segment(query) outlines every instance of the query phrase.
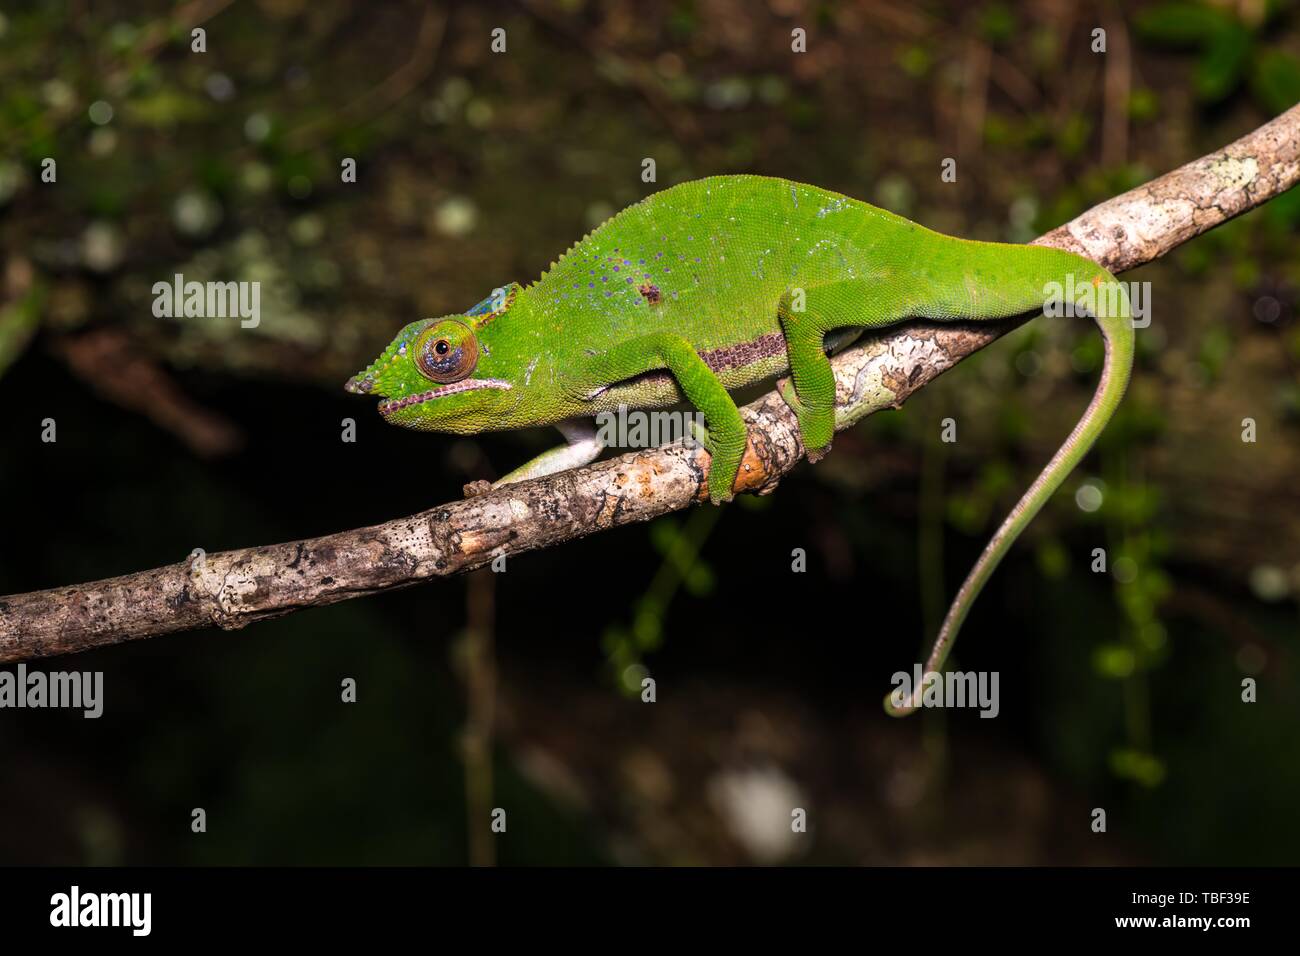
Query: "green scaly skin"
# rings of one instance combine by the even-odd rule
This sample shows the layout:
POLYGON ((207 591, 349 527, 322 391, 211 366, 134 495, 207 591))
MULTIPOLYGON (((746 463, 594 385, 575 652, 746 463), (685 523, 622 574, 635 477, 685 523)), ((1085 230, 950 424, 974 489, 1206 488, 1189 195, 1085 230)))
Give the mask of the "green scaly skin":
MULTIPOLYGON (((759 176, 724 176, 683 183, 628 207, 570 249, 536 284, 504 286, 472 311, 408 324, 374 363, 347 382, 348 391, 384 397, 378 410, 390 422, 415 429, 465 434, 559 423, 572 442, 509 474, 502 483, 530 478, 594 460, 600 446, 581 438, 572 420, 619 408, 663 408, 686 400, 704 414, 712 462, 707 485, 712 502, 729 501, 746 444, 746 427, 729 391, 790 373, 782 393, 796 414, 808 458, 814 462, 829 450, 834 432, 834 376, 824 347, 828 332, 881 329, 909 319, 991 321, 1043 308, 1048 283, 1091 285, 1114 296, 1114 314, 1094 316, 1107 345, 1104 368, 1092 402, 1069 437, 999 528, 962 586, 940 630, 925 669, 938 672, 972 603, 1007 550, 1094 443, 1122 398, 1133 364, 1134 342, 1127 295, 1108 272, 1085 258, 1052 248, 970 241, 948 237, 856 200, 808 185, 759 176)), ((919 703, 920 687, 912 700, 885 702, 892 714, 910 713, 919 703)))

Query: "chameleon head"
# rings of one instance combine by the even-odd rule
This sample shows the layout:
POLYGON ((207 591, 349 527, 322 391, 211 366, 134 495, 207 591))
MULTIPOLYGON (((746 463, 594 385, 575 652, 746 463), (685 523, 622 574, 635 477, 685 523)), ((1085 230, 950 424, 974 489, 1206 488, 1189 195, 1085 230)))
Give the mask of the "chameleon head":
POLYGON ((501 427, 501 421, 517 402, 516 383, 511 380, 508 356, 494 355, 488 323, 505 312, 513 302, 518 286, 500 290, 467 313, 417 321, 404 327, 374 363, 350 379, 344 387, 349 392, 380 397, 379 412, 388 422, 420 430, 468 434, 501 427))

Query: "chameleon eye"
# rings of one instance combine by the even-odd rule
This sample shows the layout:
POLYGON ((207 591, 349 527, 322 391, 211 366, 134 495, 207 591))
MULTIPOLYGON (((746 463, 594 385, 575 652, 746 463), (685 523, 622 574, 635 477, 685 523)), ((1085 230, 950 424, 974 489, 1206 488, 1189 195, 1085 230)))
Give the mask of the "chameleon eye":
POLYGON ((472 372, 478 360, 478 346, 473 332, 464 324, 455 320, 446 320, 433 325, 422 337, 416 352, 415 362, 421 373, 432 381, 442 384, 449 384, 462 380, 472 372))

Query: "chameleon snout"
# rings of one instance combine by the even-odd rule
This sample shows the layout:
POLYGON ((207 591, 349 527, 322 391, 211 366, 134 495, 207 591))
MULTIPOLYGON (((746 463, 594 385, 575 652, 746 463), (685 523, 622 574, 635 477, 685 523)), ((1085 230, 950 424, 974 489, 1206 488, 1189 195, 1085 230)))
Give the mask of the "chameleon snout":
POLYGON ((359 374, 349 379, 343 387, 347 392, 355 394, 368 394, 372 389, 374 384, 373 379, 366 378, 359 374))

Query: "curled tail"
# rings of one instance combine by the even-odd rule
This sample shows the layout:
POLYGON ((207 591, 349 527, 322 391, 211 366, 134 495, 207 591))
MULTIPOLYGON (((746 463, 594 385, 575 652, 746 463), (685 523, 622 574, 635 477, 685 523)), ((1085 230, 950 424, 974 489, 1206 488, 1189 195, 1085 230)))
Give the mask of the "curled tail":
MULTIPOLYGON (((991 539, 963 583, 945 617, 924 668, 923 686, 914 688, 905 700, 901 687, 885 698, 885 709, 893 716, 907 716, 919 706, 925 684, 943 667, 956 636, 973 603, 1002 558, 1056 490, 1090 450, 1116 410, 1129 383, 1134 357, 1134 333, 1128 297, 1123 286, 1108 272, 1090 261, 1067 253, 1036 247, 1021 247, 1026 252, 1035 252, 1015 263, 1014 270, 1035 264, 1040 289, 1045 261, 1054 261, 1062 279, 1073 269, 1072 284, 1081 292, 1089 284, 1092 288, 1092 315, 1104 339, 1105 357, 1100 379, 1089 405, 1067 439, 1023 495, 991 539)), ((1049 296, 1040 294, 1036 303, 1015 300, 1013 291, 1002 314, 1014 314, 1042 305, 1049 296)), ((1011 285, 1027 296, 1031 294, 1032 280, 1021 273, 1011 285)), ((1072 282, 1065 283, 1066 303, 1071 301, 1068 291, 1072 282)))

